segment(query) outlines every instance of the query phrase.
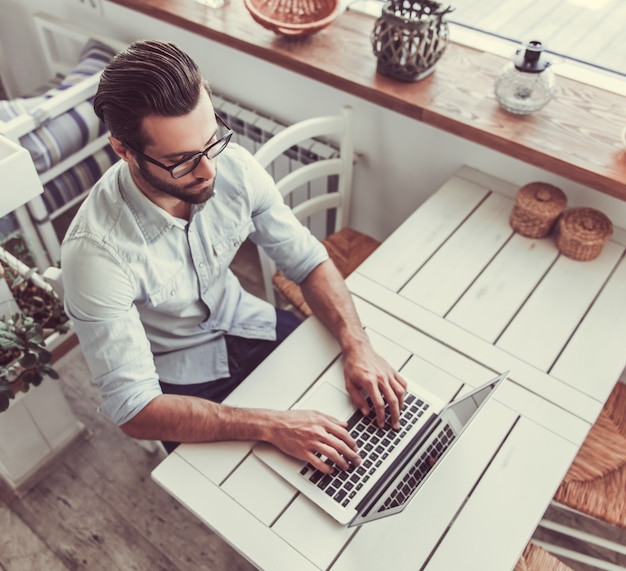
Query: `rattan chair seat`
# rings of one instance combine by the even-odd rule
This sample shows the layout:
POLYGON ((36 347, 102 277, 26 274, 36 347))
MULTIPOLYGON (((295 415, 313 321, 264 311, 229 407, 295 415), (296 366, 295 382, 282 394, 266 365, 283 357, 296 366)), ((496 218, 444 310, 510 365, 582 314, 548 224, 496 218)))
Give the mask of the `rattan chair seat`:
POLYGON ((513 571, 573 571, 566 565, 561 561, 541 547, 531 542, 526 547, 521 557, 517 563, 513 571))
MULTIPOLYGON (((344 279, 349 275, 379 246, 380 242, 367 235, 350 228, 345 227, 339 231, 330 235, 322 241, 326 247, 330 257, 333 261, 344 279)), ((271 279, 274 285, 290 304, 306 317, 313 313, 305 301, 300 287, 295 283, 285 277, 279 270, 271 279)))
POLYGON ((626 529, 626 384, 618 382, 565 477, 555 495, 555 500, 571 508, 611 524, 626 529))

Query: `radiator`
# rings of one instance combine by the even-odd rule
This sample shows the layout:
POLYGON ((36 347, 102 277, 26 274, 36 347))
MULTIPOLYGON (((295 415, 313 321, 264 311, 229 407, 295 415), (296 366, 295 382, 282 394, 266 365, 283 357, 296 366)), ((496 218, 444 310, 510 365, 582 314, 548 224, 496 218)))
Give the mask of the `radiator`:
MULTIPOLYGON (((213 92, 212 98, 215 109, 234 132, 232 140, 254 153, 267 141, 286 127, 286 124, 258 111, 234 101, 223 95, 213 92)), ((281 157, 272 163, 268 169, 271 175, 277 180, 299 167, 322 159, 332 158, 339 155, 338 147, 326 141, 311 139, 301 145, 292 147, 281 157)), ((323 194, 337 191, 337 177, 330 177, 326 180, 318 180, 294 191, 288 198, 288 204, 292 208, 302 201, 323 194)), ((313 216, 303 221, 318 238, 324 238, 334 226, 334 211, 313 216)))

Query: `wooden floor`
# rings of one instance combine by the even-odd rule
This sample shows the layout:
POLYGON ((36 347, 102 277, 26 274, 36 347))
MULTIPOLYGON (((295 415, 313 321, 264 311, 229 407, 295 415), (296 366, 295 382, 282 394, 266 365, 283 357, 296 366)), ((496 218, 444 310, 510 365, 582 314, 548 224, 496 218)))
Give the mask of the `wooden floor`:
POLYGON ((626 39, 623 32, 626 22, 626 3, 622 0, 453 0, 449 3, 456 8, 449 16, 447 20, 492 33, 504 38, 542 41, 549 51, 626 75, 626 39))
MULTIPOLYGON (((76 347, 57 363, 64 390, 76 414, 89 430, 90 436, 70 450, 48 475, 20 499, 0 487, 0 571, 251 571, 253 567, 150 479, 150 473, 165 456, 161 451, 151 453, 126 436, 106 418, 96 411, 100 399, 98 391, 90 382, 90 375, 80 348, 76 347)), ((247 290, 262 296, 258 259, 254 247, 246 241, 232 267, 247 290)), ((550 539, 558 544, 576 547, 570 540, 548 537, 550 533, 539 529, 536 535, 538 540, 550 539)), ((610 533, 619 542, 626 544, 626 532, 613 529, 610 533)), ((574 571, 593 571, 592 567, 568 562, 574 571)), ((577 527, 588 529, 599 525, 581 520, 577 527)), ((556 514, 550 519, 561 522, 564 516, 556 514)), ((612 561, 626 564, 621 558, 612 561)))
POLYGON ((116 571, 143 570, 147 571, 250 570, 251 566, 150 479, 150 473, 164 456, 162 452, 148 453, 95 410, 99 399, 97 389, 91 384, 87 367, 79 348, 75 348, 60 361, 57 368, 61 375, 65 392, 75 413, 90 431, 90 437, 73 448, 47 477, 20 499, 0 492, 0 570, 5 571, 116 571))
MULTIPOLYGON (((254 568, 151 480, 150 473, 164 457, 164 452, 150 453, 126 436, 104 416, 96 411, 99 401, 98 389, 90 383, 91 378, 80 348, 76 347, 56 364, 64 390, 74 411, 90 432, 90 437, 73 448, 48 476, 20 499, 0 487, 0 571, 249 571, 254 568)), ((246 243, 233 265, 245 288, 257 294, 262 293, 255 249, 246 243)))

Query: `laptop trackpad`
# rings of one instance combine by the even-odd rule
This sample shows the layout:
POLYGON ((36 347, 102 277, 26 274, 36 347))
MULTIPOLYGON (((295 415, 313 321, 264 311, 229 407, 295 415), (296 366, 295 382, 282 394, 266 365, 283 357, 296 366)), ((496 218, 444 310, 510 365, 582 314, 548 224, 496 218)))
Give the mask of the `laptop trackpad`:
POLYGON ((299 409, 316 410, 325 413, 343 421, 347 420, 351 417, 355 410, 355 406, 346 392, 334 386, 327 382, 323 382, 310 394, 305 397, 298 407, 299 409))

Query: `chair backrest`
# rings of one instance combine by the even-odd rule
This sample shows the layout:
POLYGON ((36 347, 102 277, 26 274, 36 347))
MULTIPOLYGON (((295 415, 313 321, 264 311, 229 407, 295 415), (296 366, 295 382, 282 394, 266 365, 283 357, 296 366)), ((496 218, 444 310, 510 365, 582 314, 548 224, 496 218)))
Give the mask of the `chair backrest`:
MULTIPOLYGON (((353 165, 355 156, 353 138, 353 110, 348 106, 344 106, 338 115, 316 117, 293 124, 270 139, 255 153, 255 157, 266 170, 280 156, 294 146, 310 139, 321 138, 339 141, 339 155, 329 158, 321 159, 293 170, 276 182, 281 195, 287 200, 290 194, 301 187, 318 179, 337 176, 336 192, 330 192, 301 201, 292 208, 295 215, 301 221, 319 212, 335 209, 335 222, 331 232, 337 232, 348 224, 352 184, 353 165)), ((267 301, 276 305, 275 293, 272 283, 272 277, 276 270, 274 262, 268 257, 262 249, 258 247, 267 301)))

